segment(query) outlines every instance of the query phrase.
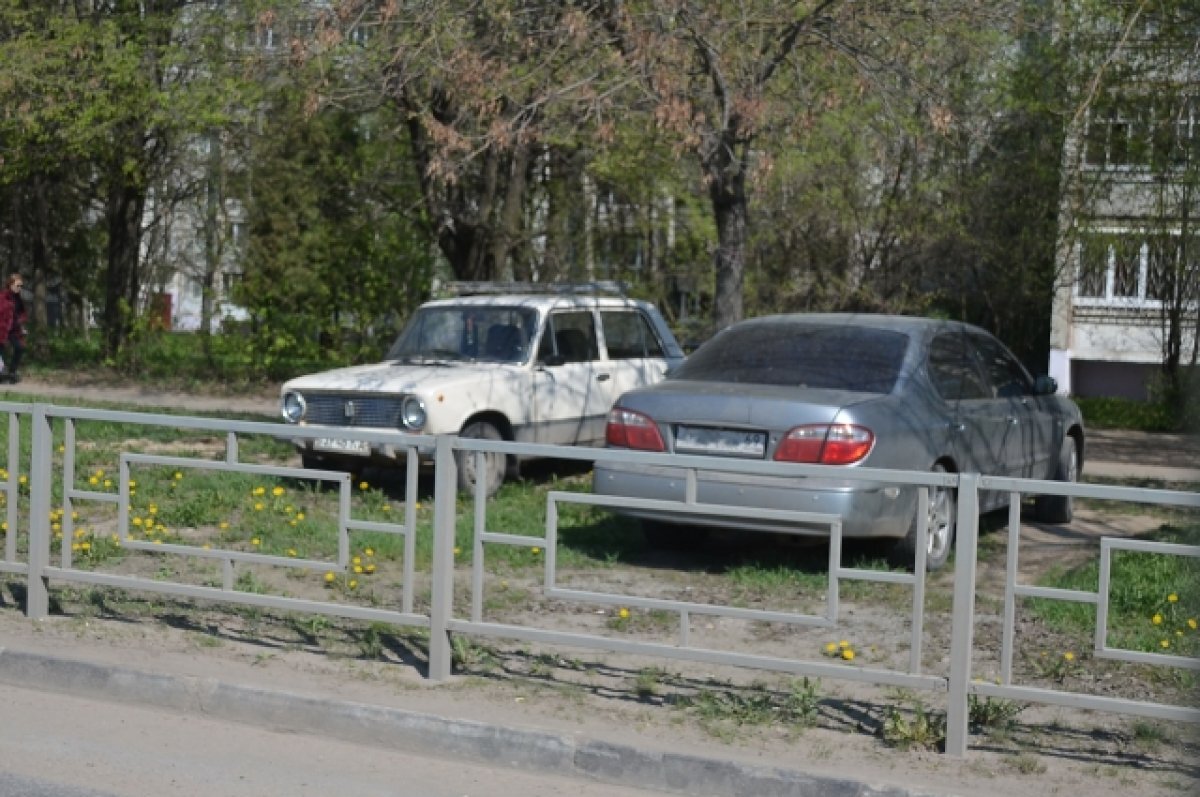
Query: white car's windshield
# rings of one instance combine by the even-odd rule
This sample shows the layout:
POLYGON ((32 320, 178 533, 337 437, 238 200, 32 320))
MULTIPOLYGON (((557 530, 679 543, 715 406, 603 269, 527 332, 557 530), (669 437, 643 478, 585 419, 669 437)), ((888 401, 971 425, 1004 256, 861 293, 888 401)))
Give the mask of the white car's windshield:
POLYGON ((464 361, 478 360, 521 364, 529 359, 530 344, 537 330, 537 311, 528 307, 463 305, 421 307, 389 350, 387 359, 414 363, 464 361))

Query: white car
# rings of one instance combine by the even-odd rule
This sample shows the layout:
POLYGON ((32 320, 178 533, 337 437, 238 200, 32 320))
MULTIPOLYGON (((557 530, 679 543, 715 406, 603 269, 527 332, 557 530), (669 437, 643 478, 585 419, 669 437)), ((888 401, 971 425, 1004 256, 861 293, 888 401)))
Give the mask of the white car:
MULTIPOLYGON (((583 292, 564 286, 548 286, 553 292, 540 293, 530 292, 490 293, 431 301, 421 306, 380 363, 342 368, 295 378, 281 387, 281 413, 288 423, 406 431, 422 434, 457 434, 467 437, 567 445, 604 445, 607 412, 621 393, 658 382, 685 356, 654 305, 622 296, 583 292)), ((403 465, 405 460, 389 447, 342 439, 331 433, 331 437, 299 442, 304 467, 358 471, 367 465, 403 465)), ((518 466, 514 457, 487 455, 486 490, 490 496, 518 466)), ((458 462, 460 487, 471 491, 476 483, 475 456, 465 456, 458 462)))

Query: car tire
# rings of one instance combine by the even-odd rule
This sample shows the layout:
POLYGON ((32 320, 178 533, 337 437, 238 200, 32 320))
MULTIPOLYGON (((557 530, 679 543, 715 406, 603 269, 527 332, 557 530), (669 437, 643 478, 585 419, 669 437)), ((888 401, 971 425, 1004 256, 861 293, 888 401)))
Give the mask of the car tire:
MULTIPOLYGON (((926 571, 931 572, 942 568, 949 560, 955 538, 956 510, 956 497, 952 488, 941 486, 932 487, 930 492, 926 561, 926 571)), ((916 510, 906 536, 897 541, 893 550, 893 562, 911 570, 915 568, 918 526, 918 517, 916 510)), ((938 463, 933 469, 933 473, 945 473, 946 469, 938 463)))
POLYGON ((653 549, 664 550, 685 550, 703 543, 708 537, 707 530, 679 524, 655 520, 644 519, 640 521, 643 536, 648 546, 653 549))
MULTIPOLYGON (((476 451, 458 451, 455 456, 458 475, 458 490, 465 495, 474 495, 479 474, 476 473, 476 451)), ((507 469, 507 456, 501 453, 488 453, 483 456, 484 464, 485 496, 490 497, 498 491, 504 480, 507 469)), ((504 439, 496 427, 487 422, 477 421, 469 424, 462 429, 459 436, 465 438, 492 440, 499 441, 504 439)))
MULTIPOLYGON (((1035 516, 1039 521, 1054 524, 1069 523, 1073 518, 1073 500, 1072 496, 1040 495, 1035 500, 1035 516)), ((1064 439, 1052 480, 1061 482, 1072 483, 1077 482, 1079 471, 1076 439, 1068 435, 1064 439)))

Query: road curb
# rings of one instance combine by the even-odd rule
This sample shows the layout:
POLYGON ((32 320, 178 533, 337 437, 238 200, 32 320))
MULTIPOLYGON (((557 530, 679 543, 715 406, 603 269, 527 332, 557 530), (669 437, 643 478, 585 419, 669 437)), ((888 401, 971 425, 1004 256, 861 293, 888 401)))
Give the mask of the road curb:
POLYGON ((306 733, 444 758, 467 758, 483 763, 632 787, 715 797, 933 797, 930 793, 767 766, 758 767, 716 758, 663 752, 562 734, 493 725, 402 710, 232 684, 212 679, 158 674, 0 647, 0 682, 25 688, 191 713, 277 730, 306 733))

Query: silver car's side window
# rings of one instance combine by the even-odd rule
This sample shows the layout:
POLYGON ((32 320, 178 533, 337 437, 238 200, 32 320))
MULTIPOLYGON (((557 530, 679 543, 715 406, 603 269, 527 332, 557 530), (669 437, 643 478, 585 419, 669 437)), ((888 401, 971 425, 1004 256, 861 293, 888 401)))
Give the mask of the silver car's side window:
POLYGON ((995 339, 976 334, 971 337, 983 366, 991 382, 995 397, 1018 397, 1033 394, 1033 384, 1023 366, 995 339))
POLYGON ((955 401, 988 398, 992 395, 991 387, 985 382, 969 352, 965 338, 960 333, 948 332, 936 336, 931 345, 929 359, 929 369, 930 377, 939 395, 946 401, 955 401))

